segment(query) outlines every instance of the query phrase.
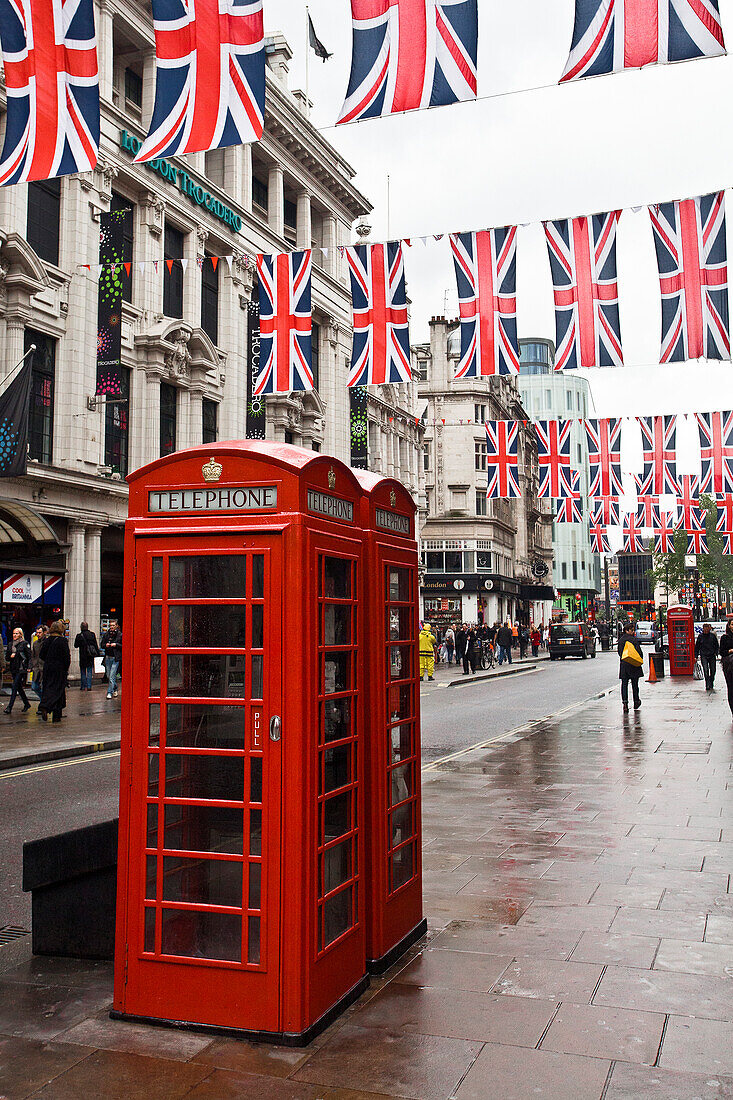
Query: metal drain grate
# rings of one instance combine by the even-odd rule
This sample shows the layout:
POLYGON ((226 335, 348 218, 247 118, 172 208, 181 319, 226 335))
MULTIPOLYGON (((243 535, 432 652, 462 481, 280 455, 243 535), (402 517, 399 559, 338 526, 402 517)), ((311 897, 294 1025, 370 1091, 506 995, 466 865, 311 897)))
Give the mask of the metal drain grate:
POLYGON ((17 926, 5 926, 0 928, 0 946, 5 945, 25 936, 30 935, 30 930, 17 926))

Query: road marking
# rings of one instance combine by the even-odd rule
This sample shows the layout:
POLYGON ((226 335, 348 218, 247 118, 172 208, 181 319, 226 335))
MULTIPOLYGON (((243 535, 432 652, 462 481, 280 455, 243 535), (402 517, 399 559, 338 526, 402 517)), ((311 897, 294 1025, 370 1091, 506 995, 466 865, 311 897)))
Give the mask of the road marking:
POLYGON ((105 752, 93 752, 70 759, 29 766, 21 769, 11 769, 0 771, 0 779, 20 777, 38 772, 76 765, 84 763, 95 762, 121 755, 119 750, 105 752))
POLYGON ((442 764, 446 763, 477 750, 487 747, 497 742, 515 735, 523 731, 530 731, 534 727, 549 720, 553 719, 605 697, 615 690, 615 683, 611 688, 607 688, 591 696, 579 701, 551 714, 524 723, 494 738, 480 742, 442 757, 423 766, 421 770, 423 773, 434 770, 442 764))

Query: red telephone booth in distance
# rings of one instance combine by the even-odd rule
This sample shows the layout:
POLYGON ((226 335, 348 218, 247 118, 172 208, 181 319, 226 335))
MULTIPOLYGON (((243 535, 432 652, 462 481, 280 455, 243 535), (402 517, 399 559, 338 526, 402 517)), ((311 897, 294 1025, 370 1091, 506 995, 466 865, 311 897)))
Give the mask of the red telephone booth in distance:
POLYGON ((669 607, 667 614, 667 624, 670 676, 692 676, 694 671, 695 657, 695 647, 694 614, 692 608, 684 605, 669 607))
POLYGON ((229 1031, 287 1043, 306 1043, 366 986, 363 720, 363 588, 362 489, 347 466, 300 448, 247 441, 176 452, 131 475, 125 563, 125 663, 132 688, 123 695, 117 934, 113 1015, 229 1031))
POLYGON ((363 521, 367 554, 365 606, 373 626, 368 635, 376 650, 371 656, 366 707, 365 756, 366 776, 366 854, 368 878, 366 946, 368 967, 371 973, 383 973, 427 928, 422 906, 420 702, 418 658, 418 560, 415 536, 415 505, 408 491, 398 481, 363 471, 354 472, 365 492, 363 521))

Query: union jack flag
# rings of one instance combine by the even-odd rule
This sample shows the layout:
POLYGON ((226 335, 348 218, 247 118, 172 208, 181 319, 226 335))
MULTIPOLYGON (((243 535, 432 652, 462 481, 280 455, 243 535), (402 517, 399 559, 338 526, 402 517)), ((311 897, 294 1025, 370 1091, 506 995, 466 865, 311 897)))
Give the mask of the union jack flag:
POLYGON ((338 121, 342 123, 476 98, 478 25, 477 0, 351 0, 353 36, 352 65, 345 103, 338 121))
POLYGON ((623 494, 621 467, 621 457, 620 453, 622 422, 620 418, 607 418, 605 419, 586 419, 585 424, 588 445, 591 482, 588 496, 598 498, 609 497, 616 498, 623 494))
POLYGON ((699 509, 700 502, 699 498, 700 494, 699 481, 698 477, 694 475, 682 475, 680 479, 681 489, 677 499, 677 504, 680 511, 680 515, 676 527, 688 531, 700 530, 704 528, 699 509))
POLYGON ((676 416, 637 417, 642 436, 644 470, 641 478, 637 483, 640 496, 678 495, 680 489, 676 471, 676 416))
POLYGON ((596 524, 591 520, 590 529, 591 545, 593 553, 602 554, 610 554, 611 552, 607 529, 604 525, 596 524))
POLYGON ((557 352, 554 369, 623 365, 620 329, 616 256, 616 234, 620 210, 586 217, 547 222, 545 228, 554 289, 557 352))
POLYGON ((725 493, 716 501, 717 513, 717 518, 716 531, 727 534, 733 533, 733 493, 725 493))
POLYGON ((721 550, 724 555, 733 556, 733 532, 726 532, 722 534, 722 545, 721 550))
POLYGON ((675 526, 673 520, 673 514, 665 510, 659 509, 657 512, 658 523, 653 528, 655 539, 654 549, 656 553, 672 553, 676 550, 674 544, 675 526))
POLYGON ((619 504, 617 498, 607 497, 602 498, 591 498, 590 502, 591 512, 591 524, 604 527, 620 525, 620 517, 619 504))
MULTIPOLYGON (((659 522, 659 498, 654 496, 643 496, 637 495, 637 514, 643 527, 655 529, 659 522)), ((640 478, 635 478, 638 487, 640 478)))
POLYGON ((702 474, 701 479, 701 491, 720 495, 733 492, 733 412, 723 412, 701 413, 696 415, 698 425, 701 451, 702 474))
POLYGON ((253 392, 254 396, 272 393, 313 390, 311 289, 312 255, 310 250, 296 252, 273 255, 258 255, 257 266, 259 281, 260 325, 260 369, 253 392))
POLYGON ((707 537, 704 529, 687 532, 688 538, 687 555, 708 554, 707 537))
POLYGON ((573 485, 570 453, 572 421, 566 420, 537 420, 534 425, 538 448, 538 460, 540 472, 539 497, 549 497, 557 499, 568 497, 572 494, 573 485))
POLYGON ((625 553, 644 553, 645 549, 642 539, 642 529, 638 521, 638 515, 634 512, 630 512, 625 515, 623 527, 623 534, 624 538, 623 549, 625 553))
POLYGON ((472 233, 452 234, 451 240, 457 284, 461 322, 461 357, 455 373, 456 379, 496 375, 516 374, 519 370, 519 353, 516 318, 516 226, 472 233))
POLYGON ((485 426, 487 435, 487 473, 488 477, 487 498, 519 498, 521 494, 518 477, 519 473, 519 458, 518 451, 519 425, 517 421, 495 420, 486 422, 485 426))
POLYGON ((724 196, 723 191, 691 199, 660 204, 649 208, 654 234, 659 273, 662 304, 662 338, 660 359, 662 363, 705 357, 709 359, 730 360, 730 348, 728 302, 726 235, 724 196))
POLYGON ((715 56, 726 53, 717 0, 651 0, 600 0, 576 0, 574 33, 569 57, 561 82, 656 64, 662 64, 715 56))
POLYGON ((350 272, 353 312, 353 347, 348 387, 405 382, 411 379, 410 350, 406 288, 402 247, 399 242, 383 244, 349 246, 345 249, 350 272))
POLYGON ((143 161, 257 141, 262 137, 264 122, 265 81, 265 54, 262 0, 152 0, 156 48, 156 93, 150 131, 135 159, 143 161))
POLYGON ((581 523, 583 519, 583 514, 580 487, 580 476, 577 470, 569 470, 570 478, 569 493, 555 502, 557 507, 555 518, 557 523, 581 523))
POLYGON ((0 0, 0 45, 3 55, 7 102, 5 137, 0 166, 0 185, 38 180, 93 169, 97 163, 100 131, 99 82, 93 0, 0 0))

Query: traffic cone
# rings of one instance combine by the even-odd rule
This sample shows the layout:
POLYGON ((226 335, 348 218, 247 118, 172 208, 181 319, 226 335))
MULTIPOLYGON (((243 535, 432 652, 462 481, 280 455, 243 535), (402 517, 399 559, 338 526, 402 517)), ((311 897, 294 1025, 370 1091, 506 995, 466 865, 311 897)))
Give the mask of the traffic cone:
POLYGON ((649 656, 649 662, 650 666, 648 680, 647 679, 648 684, 658 683, 658 678, 656 672, 656 664, 654 658, 654 654, 650 653, 649 656))

